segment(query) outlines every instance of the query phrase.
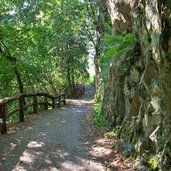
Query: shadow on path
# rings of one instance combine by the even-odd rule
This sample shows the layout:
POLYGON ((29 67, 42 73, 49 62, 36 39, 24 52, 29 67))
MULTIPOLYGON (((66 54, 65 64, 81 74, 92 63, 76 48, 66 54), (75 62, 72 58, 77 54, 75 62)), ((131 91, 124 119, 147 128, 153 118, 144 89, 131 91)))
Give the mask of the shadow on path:
POLYGON ((26 122, 18 124, 13 131, 5 135, 1 136, 0 143, 0 171, 57 171, 96 171, 101 171, 106 170, 100 162, 96 162, 94 156, 90 153, 91 139, 89 127, 87 125, 85 117, 92 111, 94 104, 93 105, 94 88, 90 86, 86 86, 86 92, 84 98, 77 100, 68 100, 66 107, 41 113, 37 115, 34 115, 29 119, 26 122))

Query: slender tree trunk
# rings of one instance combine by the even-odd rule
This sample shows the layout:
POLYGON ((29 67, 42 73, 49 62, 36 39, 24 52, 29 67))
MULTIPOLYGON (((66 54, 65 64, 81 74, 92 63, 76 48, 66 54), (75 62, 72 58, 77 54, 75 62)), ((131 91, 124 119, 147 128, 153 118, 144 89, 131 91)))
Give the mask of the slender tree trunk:
POLYGON ((11 64, 13 68, 14 73, 16 77, 16 80, 18 85, 19 93, 22 93, 20 94, 24 93, 24 87, 22 81, 21 76, 17 68, 17 64, 16 66, 17 61, 16 57, 12 56, 9 50, 6 46, 2 40, 1 41, 2 47, 0 47, 0 51, 3 55, 11 64), (3 51, 2 48, 6 50, 6 52, 3 51))
POLYGON ((13 66, 13 67, 15 75, 16 75, 16 78, 19 90, 20 94, 23 94, 24 92, 24 88, 21 78, 21 76, 18 70, 17 69, 16 65, 13 66))
POLYGON ((50 75, 45 75, 45 77, 50 86, 52 91, 53 91, 53 93, 57 95, 58 93, 58 92, 54 84, 53 85, 54 81, 53 83, 52 76, 50 75))
POLYGON ((99 46, 97 45, 95 49, 94 66, 95 64, 95 81, 96 91, 95 98, 97 102, 101 101, 102 97, 102 77, 101 68, 99 64, 100 52, 99 46))
POLYGON ((71 76, 72 88, 74 92, 76 91, 75 88, 75 83, 74 72, 72 68, 71 76))
POLYGON ((74 94, 76 90, 75 89, 75 82, 74 71, 74 67, 73 69, 74 65, 74 59, 72 55, 70 58, 70 63, 71 69, 70 67, 71 71, 71 78, 72 90, 74 94))
POLYGON ((99 64, 102 55, 103 45, 102 39, 101 38, 101 34, 102 34, 104 30, 103 19, 104 6, 104 2, 99 1, 99 5, 98 3, 97 6, 95 6, 93 5, 93 1, 91 0, 87 0, 87 4, 90 4, 88 5, 87 6, 87 10, 89 14, 89 17, 94 20, 94 31, 97 32, 93 35, 90 31, 88 35, 90 40, 93 43, 95 51, 94 61, 95 69, 95 81, 96 89, 95 100, 97 101, 101 101, 102 97, 102 76, 100 62, 99 64))
POLYGON ((68 59, 67 64, 67 75, 68 89, 68 95, 71 96, 73 95, 73 92, 71 78, 71 72, 70 63, 70 59, 68 59))
POLYGON ((35 93, 35 91, 33 83, 31 76, 32 75, 28 75, 28 80, 29 84, 31 87, 32 92, 35 93))

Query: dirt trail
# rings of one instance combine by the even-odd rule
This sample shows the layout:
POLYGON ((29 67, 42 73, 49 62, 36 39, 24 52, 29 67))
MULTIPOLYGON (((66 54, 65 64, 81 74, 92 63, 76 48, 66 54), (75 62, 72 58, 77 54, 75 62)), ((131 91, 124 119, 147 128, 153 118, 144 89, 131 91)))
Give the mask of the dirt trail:
POLYGON ((90 86, 86 86, 86 92, 84 98, 77 100, 68 100, 67 104, 64 108, 53 110, 36 115, 26 121, 26 122, 18 124, 16 128, 10 133, 2 136, 0 140, 0 171, 59 171, 96 171, 101 171, 105 170, 100 162, 95 162, 93 157, 90 153, 91 138, 89 128, 85 118, 90 113, 93 108, 93 104, 94 88, 90 86))

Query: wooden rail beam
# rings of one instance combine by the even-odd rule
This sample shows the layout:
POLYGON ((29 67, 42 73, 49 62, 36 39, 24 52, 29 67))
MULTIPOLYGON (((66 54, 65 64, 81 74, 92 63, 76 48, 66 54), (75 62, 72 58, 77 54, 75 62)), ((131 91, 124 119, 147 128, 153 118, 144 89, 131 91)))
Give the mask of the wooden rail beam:
POLYGON ((5 98, 0 100, 0 126, 1 134, 3 134, 7 132, 6 121, 6 119, 10 117, 14 114, 18 112, 19 112, 19 118, 20 122, 24 122, 24 111, 29 107, 33 107, 33 113, 38 113, 38 105, 44 105, 44 110, 48 110, 48 108, 49 106, 53 108, 54 110, 55 106, 55 101, 57 101, 57 105, 59 108, 62 102, 65 106, 66 104, 65 94, 62 94, 57 96, 53 96, 46 93, 34 93, 36 94, 31 93, 29 94, 20 94, 19 96, 9 97, 5 98), (11 111, 7 111, 7 106, 14 101, 18 101, 18 108, 11 111), (26 104, 26 99, 31 97, 32 99, 32 103, 30 104, 26 104), (38 97, 44 97, 44 102, 38 102, 38 97), (48 99, 52 100, 51 101, 51 103, 49 103, 48 99))
POLYGON ((45 94, 44 99, 45 103, 44 104, 45 110, 48 110, 48 103, 47 96, 45 94))
POLYGON ((24 96, 22 95, 20 95, 19 100, 19 116, 20 122, 24 122, 24 96))
POLYGON ((5 134, 7 132, 6 123, 6 106, 4 102, 3 105, 2 103, 0 107, 1 111, 2 123, 1 130, 1 134, 5 134))
POLYGON ((37 100, 37 96, 35 95, 33 95, 33 113, 36 113, 34 114, 38 113, 38 107, 37 100))

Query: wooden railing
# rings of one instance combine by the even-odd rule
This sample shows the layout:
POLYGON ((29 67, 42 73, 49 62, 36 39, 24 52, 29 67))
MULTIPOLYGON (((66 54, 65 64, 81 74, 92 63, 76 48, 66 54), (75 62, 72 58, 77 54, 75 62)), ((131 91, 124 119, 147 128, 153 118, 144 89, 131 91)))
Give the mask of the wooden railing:
POLYGON ((7 128, 6 123, 7 119, 18 112, 19 112, 19 120, 20 122, 24 122, 26 108, 32 107, 32 113, 38 113, 40 106, 43 106, 44 111, 49 109, 49 105, 53 110, 57 104, 59 108, 62 102, 65 106, 66 104, 65 94, 62 94, 57 96, 53 96, 46 93, 34 93, 32 94, 22 94, 18 96, 12 97, 8 97, 0 100, 0 126, 1 134, 5 134, 7 132, 7 128), (17 107, 11 111, 8 110, 9 105, 14 102, 17 102, 17 107), (29 105, 27 102, 28 98, 30 100, 29 105), (40 103, 39 98, 41 98, 41 102, 40 103), (43 102, 42 100, 43 98, 43 102))

